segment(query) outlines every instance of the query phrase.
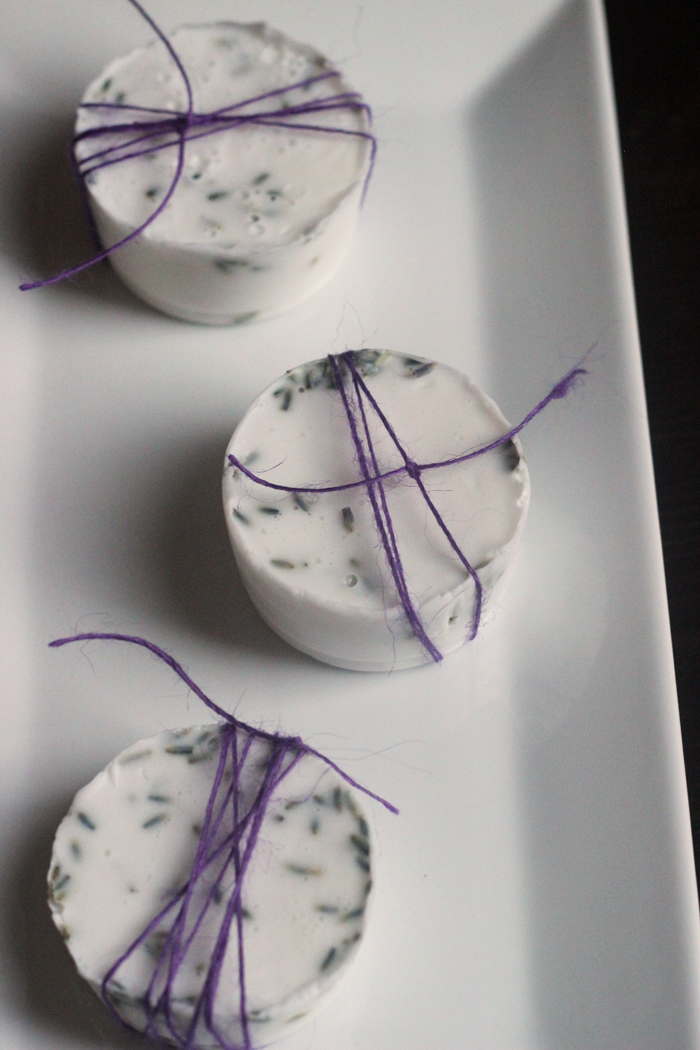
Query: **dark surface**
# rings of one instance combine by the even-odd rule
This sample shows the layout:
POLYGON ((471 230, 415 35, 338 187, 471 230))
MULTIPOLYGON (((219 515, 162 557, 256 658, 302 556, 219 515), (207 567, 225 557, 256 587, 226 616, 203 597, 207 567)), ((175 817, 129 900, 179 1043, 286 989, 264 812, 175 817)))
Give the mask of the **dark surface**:
POLYGON ((696 869, 700 874, 700 3, 696 0, 658 2, 605 0, 621 143, 637 306, 650 424, 695 851, 696 869))

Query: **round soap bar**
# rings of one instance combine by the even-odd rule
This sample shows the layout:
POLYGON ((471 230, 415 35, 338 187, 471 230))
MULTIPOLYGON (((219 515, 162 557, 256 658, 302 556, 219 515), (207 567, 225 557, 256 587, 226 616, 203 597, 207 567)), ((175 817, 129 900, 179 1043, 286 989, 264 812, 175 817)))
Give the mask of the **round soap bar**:
MULTIPOLYGON (((227 452, 223 485, 226 520, 241 576, 256 607, 268 624, 292 645, 318 659, 342 668, 384 672, 423 664, 433 659, 413 632, 383 551, 366 486, 322 493, 274 491, 250 479, 228 459, 229 453, 258 477, 272 483, 302 488, 352 484, 361 476, 346 412, 327 359, 294 367, 259 396, 236 429, 227 452)), ((408 455, 417 464, 440 463, 486 444, 509 432, 508 424, 495 404, 465 376, 444 365, 387 351, 365 350, 352 353, 353 361, 408 455)), ((483 617, 501 598, 523 529, 529 502, 529 475, 517 439, 471 461, 422 471, 422 480, 440 516, 483 586, 483 617)), ((461 646, 474 630, 476 585, 454 551, 414 480, 402 472, 382 483, 409 594, 430 640, 444 656, 461 646)), ((404 466, 404 461, 375 410, 366 410, 380 474, 404 466)))
MULTIPOLYGON (((49 898, 52 915, 82 976, 99 992, 106 974, 188 882, 218 764, 224 731, 217 725, 165 732, 128 748, 78 794, 57 832, 49 874, 49 898)), ((371 884, 369 829, 345 782, 317 758, 305 754, 289 772, 269 802, 242 886, 242 913, 246 1010, 253 1046, 261 1046, 292 1031, 326 1004, 355 954, 363 932, 365 909, 371 884)), ((190 928, 206 897, 214 889, 213 899, 171 990, 173 1026, 181 1035, 192 1021, 236 877, 229 866, 217 888, 215 863, 209 875, 197 882, 190 906, 190 928)), ((110 978, 107 991, 114 1008, 126 1023, 142 1032, 147 1026, 143 1000, 174 919, 174 910, 156 926, 110 978)), ((242 1043, 238 943, 234 919, 221 973, 212 1019, 218 1039, 199 1020, 193 1050, 242 1043)), ((250 746, 240 783, 239 814, 243 814, 262 784, 270 744, 238 729, 239 756, 250 746)), ((152 1035, 173 1042, 160 1015, 152 1035)), ((227 821, 223 820, 219 837, 223 841, 227 821)), ((231 784, 230 766, 223 779, 231 784)))
MULTIPOLYGON (((262 24, 223 23, 180 27, 169 38, 192 83, 195 113, 208 114, 233 106, 232 114, 271 113, 265 125, 252 123, 193 138, 187 143, 184 169, 176 190, 163 212, 137 239, 111 254, 112 265, 132 291, 155 307, 186 320, 215 324, 237 324, 278 314, 300 303, 324 284, 342 261, 354 232, 371 153, 366 110, 353 106, 285 116, 285 110, 347 93, 351 89, 319 53, 262 24), (343 130, 339 132, 274 126, 279 120, 343 130), (303 87, 280 91, 315 77, 323 78, 303 87)), ((163 41, 157 40, 111 63, 86 91, 75 129, 79 133, 101 126, 157 119, 163 113, 188 111, 185 83, 163 41), (135 106, 134 110, 101 108, 101 103, 135 106)), ((86 176, 89 202, 104 245, 109 247, 128 236, 149 218, 167 193, 176 172, 178 148, 173 146, 98 168, 86 176)), ((136 152, 165 139, 137 142, 142 132, 135 130, 112 136, 84 138, 76 147, 80 162, 96 152, 122 146, 108 158, 136 152)), ((211 129, 205 125, 191 129, 192 136, 211 129)))

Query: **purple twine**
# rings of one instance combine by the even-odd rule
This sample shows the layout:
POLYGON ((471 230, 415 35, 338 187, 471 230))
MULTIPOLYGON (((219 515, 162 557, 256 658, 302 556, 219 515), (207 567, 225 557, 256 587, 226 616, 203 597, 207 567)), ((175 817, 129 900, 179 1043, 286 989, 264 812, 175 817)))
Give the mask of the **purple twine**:
MULTIPOLYGON (((142 646, 166 663, 210 710, 223 719, 219 760, 207 806, 198 847, 187 882, 106 972, 101 985, 102 998, 116 1019, 127 1028, 133 1028, 118 1012, 118 973, 123 965, 169 918, 171 922, 142 1003, 146 1019, 145 1035, 159 1041, 164 1038, 180 1050, 194 1050, 201 1028, 216 1039, 223 1050, 252 1050, 246 1001, 242 887, 268 806, 281 783, 305 754, 319 759, 350 785, 398 815, 398 809, 354 780, 329 759, 298 738, 267 732, 239 721, 206 696, 177 661, 157 645, 139 637, 113 633, 90 632, 52 641, 50 647, 91 640, 119 640, 142 646), (233 873, 235 882, 216 935, 201 993, 194 1005, 192 1018, 184 1030, 177 1025, 172 1008, 175 982, 212 904, 219 898, 224 877, 233 873), (214 1011, 224 960, 234 924, 238 950, 240 1013, 243 1041, 239 1046, 230 1043, 216 1025, 214 1011), (254 740, 266 742, 269 748, 262 779, 252 802, 245 808, 241 795, 241 783, 254 740), (194 899, 207 881, 203 901, 194 899), (240 751, 239 733, 245 741, 240 751)), ((253 764, 259 769, 259 752, 255 753, 253 764)))
POLYGON ((512 440, 536 416, 554 400, 565 398, 579 378, 589 373, 580 364, 571 369, 525 417, 519 424, 500 437, 482 447, 442 461, 420 464, 411 459, 401 444, 394 429, 362 378, 355 364, 355 352, 347 351, 339 356, 329 355, 328 360, 346 414, 353 446, 361 475, 361 480, 340 485, 300 487, 273 483, 253 473, 231 453, 228 457, 230 463, 253 481, 267 488, 288 493, 329 493, 365 487, 369 498, 380 542, 404 612, 413 632, 432 659, 437 663, 444 658, 429 637, 410 595, 388 506, 383 481, 405 475, 415 482, 433 517, 475 585, 475 605, 469 639, 474 640, 480 626, 484 599, 484 589, 476 571, 469 563, 431 498, 421 476, 425 471, 465 462, 490 452, 512 440), (367 420, 366 405, 371 407, 404 461, 404 465, 385 472, 380 472, 367 420), (345 385, 348 373, 352 383, 345 385))
POLYGON ((70 161, 90 230, 98 250, 91 258, 44 280, 23 283, 19 286, 22 291, 48 286, 75 275, 105 259, 140 236, 167 207, 182 177, 187 142, 228 130, 253 125, 349 136, 366 140, 370 146, 370 158, 362 189, 363 202, 375 162, 378 141, 371 132, 307 123, 299 119, 309 114, 351 109, 363 111, 371 124, 371 110, 357 91, 341 92, 295 105, 275 104, 249 111, 249 107, 277 99, 289 91, 305 89, 320 82, 339 77, 339 73, 333 69, 209 113, 195 113, 191 81, 181 60, 167 37, 137 0, 128 0, 164 43, 183 81, 187 97, 187 110, 179 111, 105 102, 82 103, 80 108, 124 113, 133 116, 122 123, 106 124, 73 135, 70 148, 70 161), (96 170, 173 147, 178 150, 175 174, 163 199, 148 218, 129 235, 107 248, 103 245, 89 205, 86 178, 96 170), (75 149, 81 142, 111 140, 117 134, 121 141, 99 149, 80 160, 75 149), (145 114, 141 119, 134 119, 133 114, 145 114))

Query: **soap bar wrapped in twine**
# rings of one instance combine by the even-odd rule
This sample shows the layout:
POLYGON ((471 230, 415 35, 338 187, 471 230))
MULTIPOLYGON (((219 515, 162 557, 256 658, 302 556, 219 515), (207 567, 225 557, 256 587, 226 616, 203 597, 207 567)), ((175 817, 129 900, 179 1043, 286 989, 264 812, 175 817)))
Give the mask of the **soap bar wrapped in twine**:
POLYGON ((304 756, 313 756, 338 774, 344 781, 398 815, 398 809, 354 780, 332 761, 298 738, 264 731, 241 722, 208 698, 173 657, 155 644, 137 636, 90 632, 55 640, 50 647, 94 640, 118 640, 142 646, 166 663, 210 710, 223 720, 219 760, 202 824, 201 836, 187 882, 104 974, 101 991, 103 1000, 120 1023, 130 1027, 119 1012, 119 971, 140 947, 168 921, 170 925, 142 1003, 148 1021, 143 1034, 158 1041, 164 1038, 181 1050, 194 1050, 202 1033, 207 1032, 206 1045, 214 1038, 223 1050, 252 1050, 249 1019, 247 1015, 242 890, 268 806, 286 777, 304 756), (232 874, 235 880, 210 954, 202 988, 189 1023, 177 1022, 173 1012, 174 989, 178 974, 185 964, 211 906, 220 900, 221 886, 228 883, 232 874), (220 987, 223 965, 231 935, 237 938, 241 1029, 243 1042, 234 1046, 218 1028, 214 1012, 218 994, 226 994, 220 987), (242 790, 247 760, 259 767, 260 751, 250 752, 254 740, 267 743, 268 751, 256 796, 246 805, 242 790))
POLYGON ((228 457, 231 465, 257 484, 269 489, 288 493, 317 494, 344 491, 364 486, 370 502, 380 544, 408 624, 428 655, 436 662, 442 660, 442 655, 429 636, 411 595, 402 562, 398 541, 389 510, 384 482, 404 476, 414 482, 434 519, 475 587, 475 602, 469 640, 474 640, 480 626, 484 599, 484 589, 477 573, 466 558, 428 492, 422 475, 426 472, 465 462, 487 454, 511 441, 536 416, 554 400, 565 398, 576 382, 588 372, 580 364, 571 369, 525 417, 521 422, 500 437, 477 449, 437 462, 418 464, 403 446, 385 413, 367 386, 356 364, 362 351, 347 351, 337 356, 328 355, 333 387, 338 390, 346 416, 356 460, 361 477, 357 481, 339 485, 293 486, 275 483, 255 474, 231 453, 228 457), (403 466, 381 472, 367 418, 371 409, 403 460, 403 466))
POLYGON ((313 85, 339 78, 338 70, 330 69, 285 86, 210 112, 195 112, 192 84, 184 65, 169 39, 137 0, 127 0, 151 27, 166 47, 182 79, 186 92, 187 106, 185 110, 158 109, 115 102, 89 102, 80 104, 82 109, 124 115, 124 121, 111 122, 76 133, 71 142, 70 161, 90 230, 99 251, 91 258, 50 278, 21 284, 21 291, 48 286, 75 275, 101 261, 138 238, 168 206, 183 175, 187 143, 208 136, 249 126, 284 128, 325 134, 349 136, 366 140, 370 146, 370 157, 363 187, 363 199, 372 172, 377 148, 376 138, 371 132, 310 122, 305 117, 342 110, 363 110, 371 124, 371 111, 358 92, 344 91, 292 105, 285 100, 286 93, 308 89, 313 85), (86 184, 88 177, 100 169, 168 149, 177 149, 177 162, 170 185, 161 202, 144 222, 123 239, 108 247, 103 246, 89 205, 86 184), (95 150, 82 158, 78 156, 78 147, 85 142, 95 143, 95 150))

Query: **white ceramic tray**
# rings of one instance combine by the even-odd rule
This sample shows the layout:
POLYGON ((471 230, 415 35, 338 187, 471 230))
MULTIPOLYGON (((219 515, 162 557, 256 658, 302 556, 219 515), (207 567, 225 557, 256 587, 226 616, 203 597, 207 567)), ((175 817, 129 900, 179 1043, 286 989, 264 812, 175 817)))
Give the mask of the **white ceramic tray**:
MULTIPOLYGON (((104 644, 49 651, 48 640, 78 630, 118 629, 147 636, 175 653, 209 694, 245 719, 303 734, 401 809, 400 817, 373 811, 378 873, 373 923, 354 973, 333 1007, 279 1050, 684 1050, 700 1046, 697 909, 677 710, 604 27, 598 0, 444 0, 440 5, 386 0, 197 0, 196 19, 265 19, 332 55, 374 106, 380 153, 355 248, 345 267, 314 302, 283 319, 244 329, 201 329, 160 316, 133 300, 105 267, 55 289, 19 294, 19 280, 77 260, 88 248, 62 166, 61 153, 82 88, 110 58, 148 37, 137 16, 121 0, 35 0, 4 6, 0 53, 1 133, 0 384, 1 536, 0 644, 2 648, 0 1038, 3 1050, 91 1050, 142 1045, 117 1030, 78 978, 46 914, 43 883, 52 831, 75 789, 130 740, 207 717, 176 679, 140 650, 104 644), (288 366, 348 346, 383 346, 438 358, 469 372, 515 421, 593 344, 586 385, 542 415, 523 436, 533 481, 533 509, 514 584, 494 623, 443 665, 389 675, 363 675, 322 666, 288 648, 259 621, 236 579, 220 509, 220 470, 227 439, 252 396, 288 366)), ((195 17, 185 0, 152 0, 151 12, 166 28, 195 17)))

